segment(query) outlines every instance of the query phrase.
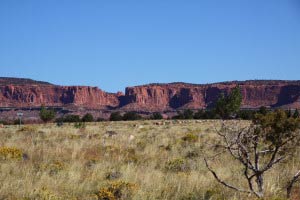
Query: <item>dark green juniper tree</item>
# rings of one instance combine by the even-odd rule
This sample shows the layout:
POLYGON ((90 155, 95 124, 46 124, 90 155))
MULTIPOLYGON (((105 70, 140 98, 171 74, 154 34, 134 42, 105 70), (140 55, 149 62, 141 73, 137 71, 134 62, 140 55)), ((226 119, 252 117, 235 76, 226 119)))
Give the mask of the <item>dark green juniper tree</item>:
POLYGON ((56 115, 56 112, 52 109, 47 109, 43 106, 42 105, 40 112, 40 114, 39 114, 42 121, 46 122, 45 123, 50 121, 54 119, 56 115))
POLYGON ((215 109, 215 113, 219 115, 222 119, 226 119, 230 118, 234 115, 237 114, 240 109, 242 101, 242 94, 241 94, 239 86, 237 86, 226 96, 222 93, 216 103, 215 109))
POLYGON ((84 115, 81 120, 83 122, 93 122, 94 120, 94 118, 92 114, 88 113, 84 115))
POLYGON ((154 120, 158 120, 163 119, 163 117, 161 113, 157 112, 156 112, 152 114, 150 118, 150 119, 154 120))

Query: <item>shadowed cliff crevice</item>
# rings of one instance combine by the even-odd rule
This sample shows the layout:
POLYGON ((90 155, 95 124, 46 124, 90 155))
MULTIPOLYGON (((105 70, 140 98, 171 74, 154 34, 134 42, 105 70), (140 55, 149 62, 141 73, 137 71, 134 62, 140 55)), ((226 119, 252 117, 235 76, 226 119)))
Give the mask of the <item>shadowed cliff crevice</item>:
POLYGON ((281 87, 280 92, 278 95, 278 100, 276 104, 272 105, 273 107, 277 107, 291 104, 296 103, 298 100, 299 102, 300 92, 300 86, 298 85, 289 85, 281 87))

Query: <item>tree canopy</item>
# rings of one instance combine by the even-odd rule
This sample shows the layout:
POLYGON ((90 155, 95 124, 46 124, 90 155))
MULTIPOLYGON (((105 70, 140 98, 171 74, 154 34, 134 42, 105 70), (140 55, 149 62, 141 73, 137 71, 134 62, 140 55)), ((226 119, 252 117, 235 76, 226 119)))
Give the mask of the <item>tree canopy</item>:
POLYGON ((242 101, 242 94, 241 94, 239 86, 236 86, 226 97, 222 92, 216 103, 215 110, 216 114, 217 114, 223 119, 227 119, 237 114, 237 113, 240 109, 242 101))
POLYGON ((40 114, 39 114, 42 121, 46 122, 45 123, 50 121, 54 119, 56 115, 56 112, 52 109, 47 109, 43 106, 42 105, 40 112, 40 114))

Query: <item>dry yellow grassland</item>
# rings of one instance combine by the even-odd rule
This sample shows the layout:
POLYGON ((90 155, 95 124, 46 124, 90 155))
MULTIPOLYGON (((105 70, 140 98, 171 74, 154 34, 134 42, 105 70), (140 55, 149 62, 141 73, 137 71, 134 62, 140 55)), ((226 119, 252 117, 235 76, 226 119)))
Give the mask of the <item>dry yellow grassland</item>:
MULTIPOLYGON (((88 123, 85 128, 75 128, 73 124, 64 124, 61 128, 53 124, 40 125, 8 126, 0 129, 0 199, 37 199, 46 200, 67 199, 81 199, 88 200, 106 199, 110 200, 115 199, 152 200, 160 199, 164 200, 175 199, 183 200, 236 199, 256 199, 244 194, 240 194, 224 187, 215 181, 213 177, 206 168, 203 158, 212 156, 220 151, 215 145, 219 142, 214 130, 220 126, 220 121, 192 121, 145 121, 88 123)), ((299 152, 295 152, 296 158, 279 166, 268 173, 265 182, 268 199, 281 199, 285 192, 282 188, 288 179, 300 167, 299 152)), ((223 179, 239 186, 247 186, 245 181, 241 178, 242 170, 240 165, 228 155, 225 154, 211 161, 212 166, 223 179)), ((249 122, 231 122, 235 126, 247 126, 249 122)))

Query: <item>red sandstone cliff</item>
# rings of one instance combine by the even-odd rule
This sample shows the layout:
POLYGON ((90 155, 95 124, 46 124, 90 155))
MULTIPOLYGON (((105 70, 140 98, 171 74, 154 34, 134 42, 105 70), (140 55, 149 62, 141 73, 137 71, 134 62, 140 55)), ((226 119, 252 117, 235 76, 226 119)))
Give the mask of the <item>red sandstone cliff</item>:
POLYGON ((201 85, 180 83, 164 84, 153 84, 126 88, 125 96, 127 101, 124 109, 129 110, 163 111, 169 109, 177 109, 192 108, 190 109, 206 108, 212 105, 218 98, 221 92, 227 94, 230 90, 238 85, 240 86, 243 97, 242 107, 247 108, 257 108, 261 106, 275 107, 298 108, 300 107, 300 81, 246 81, 242 82, 228 82, 222 83, 201 85))
POLYGON ((7 85, 0 77, 0 107, 37 107, 42 105, 49 106, 67 106, 65 105, 79 106, 91 108, 98 108, 117 107, 119 103, 118 95, 105 92, 96 87, 80 86, 59 86, 37 82, 25 81, 21 79, 20 83, 15 80, 11 81, 7 85))
POLYGON ((44 82, 39 82, 28 79, 4 78, 0 78, 0 107, 38 107, 42 105, 49 106, 64 106, 83 107, 91 109, 105 109, 109 110, 114 108, 123 110, 142 111, 161 111, 190 108, 193 109, 206 108, 212 105, 217 99, 221 93, 228 93, 236 84, 240 86, 243 97, 243 108, 257 108, 263 106, 293 108, 300 108, 300 81, 255 81, 233 82, 228 82, 212 84, 201 84, 203 85, 181 83, 161 84, 153 84, 126 88, 125 95, 121 93, 114 94, 105 92, 96 87, 80 86, 60 86, 54 85, 44 82))

